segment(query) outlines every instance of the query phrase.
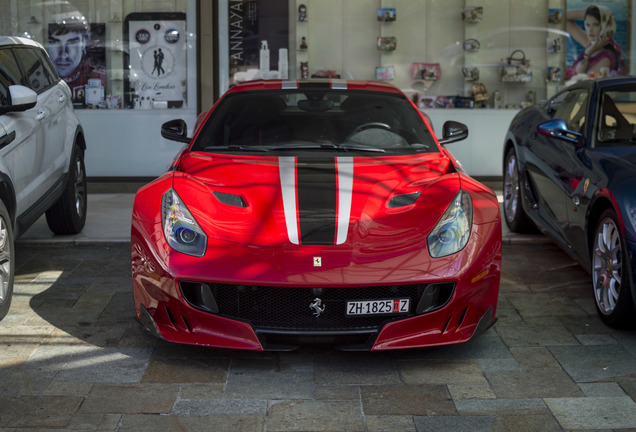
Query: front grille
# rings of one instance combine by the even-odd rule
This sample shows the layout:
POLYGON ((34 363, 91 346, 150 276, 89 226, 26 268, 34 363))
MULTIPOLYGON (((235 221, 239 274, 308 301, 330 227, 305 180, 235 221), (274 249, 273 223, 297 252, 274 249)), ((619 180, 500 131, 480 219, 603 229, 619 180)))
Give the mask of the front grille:
POLYGON ((257 330, 284 331, 315 331, 319 332, 336 331, 377 330, 387 322, 413 316, 420 297, 426 285, 379 286, 323 288, 320 293, 314 288, 254 286, 214 284, 210 286, 216 300, 219 315, 248 322, 257 330), (410 298, 410 309, 407 314, 391 316, 346 316, 346 301, 399 299, 410 298), (321 299, 324 310, 318 317, 314 316, 310 304, 317 298, 321 299))

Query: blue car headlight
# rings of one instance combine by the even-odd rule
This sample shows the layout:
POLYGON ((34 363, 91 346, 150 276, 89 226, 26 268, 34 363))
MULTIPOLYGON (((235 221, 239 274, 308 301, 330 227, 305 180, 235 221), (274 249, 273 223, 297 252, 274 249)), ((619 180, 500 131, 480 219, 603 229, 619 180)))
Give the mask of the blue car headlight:
POLYGON ((174 189, 170 189, 163 195, 162 202, 162 220, 164 236, 168 244, 176 251, 189 255, 201 257, 205 254, 207 243, 207 237, 174 189))
POLYGON ((467 192, 460 190, 442 216, 427 238, 428 249, 431 256, 437 258, 447 256, 461 251, 466 245, 469 239, 471 231, 473 211, 472 200, 470 196, 467 192))

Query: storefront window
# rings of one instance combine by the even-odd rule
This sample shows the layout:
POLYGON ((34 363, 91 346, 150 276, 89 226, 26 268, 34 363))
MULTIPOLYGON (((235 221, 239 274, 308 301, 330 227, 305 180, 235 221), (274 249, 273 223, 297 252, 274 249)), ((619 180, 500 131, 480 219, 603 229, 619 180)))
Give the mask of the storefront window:
POLYGON ((33 0, 3 0, 0 4, 4 11, 0 24, 1 34, 24 36, 42 43, 48 51, 58 73, 70 86, 75 109, 156 109, 187 108, 188 102, 197 103, 188 98, 189 88, 195 89, 195 70, 188 71, 188 57, 196 54, 188 45, 193 43, 193 35, 188 34, 186 20, 187 0, 157 1, 116 0, 112 1, 86 0, 56 0, 44 2, 33 0))
POLYGON ((198 114, 197 79, 197 0, 0 0, 0 34, 27 37, 41 43, 48 51, 58 73, 70 86, 75 110, 86 136, 87 147, 85 163, 88 179, 152 178, 164 173, 180 147, 160 136, 161 123, 177 118, 184 120, 193 128, 198 114))
POLYGON ((421 109, 453 108, 520 108, 550 97, 569 80, 629 73, 631 0, 602 0, 592 13, 585 10, 594 3, 587 0, 544 0, 533 2, 517 0, 488 0, 469 2, 462 0, 276 0, 220 0, 219 22, 221 50, 228 48, 221 60, 222 72, 220 86, 222 91, 236 82, 258 78, 338 78, 388 81, 400 88, 417 102, 421 109), (272 35, 288 35, 286 41, 272 44, 272 35), (580 66, 584 52, 589 54, 589 66, 580 66), (237 62, 236 47, 242 48, 241 54, 250 54, 237 62), (272 18, 272 12, 278 13, 278 21, 272 18))

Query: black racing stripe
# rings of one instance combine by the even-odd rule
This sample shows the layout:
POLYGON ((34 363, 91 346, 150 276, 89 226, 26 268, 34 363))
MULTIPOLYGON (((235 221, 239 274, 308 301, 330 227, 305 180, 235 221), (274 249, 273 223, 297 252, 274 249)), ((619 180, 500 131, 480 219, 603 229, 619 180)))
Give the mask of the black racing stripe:
POLYGON ((337 189, 335 158, 298 157, 297 164, 298 211, 301 242, 304 245, 323 245, 334 244, 335 238, 336 226, 337 189))
POLYGON ((326 90, 331 88, 331 82, 329 81, 299 81, 298 85, 299 89, 324 89, 326 90))

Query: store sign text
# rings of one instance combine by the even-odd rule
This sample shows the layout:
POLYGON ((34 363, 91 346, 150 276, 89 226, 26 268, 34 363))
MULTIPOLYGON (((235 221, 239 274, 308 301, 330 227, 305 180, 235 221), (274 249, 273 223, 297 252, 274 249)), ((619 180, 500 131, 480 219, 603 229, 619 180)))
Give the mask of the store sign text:
POLYGON ((230 58, 235 62, 242 62, 244 53, 243 42, 243 0, 231 0, 230 3, 229 29, 230 35, 230 58))

